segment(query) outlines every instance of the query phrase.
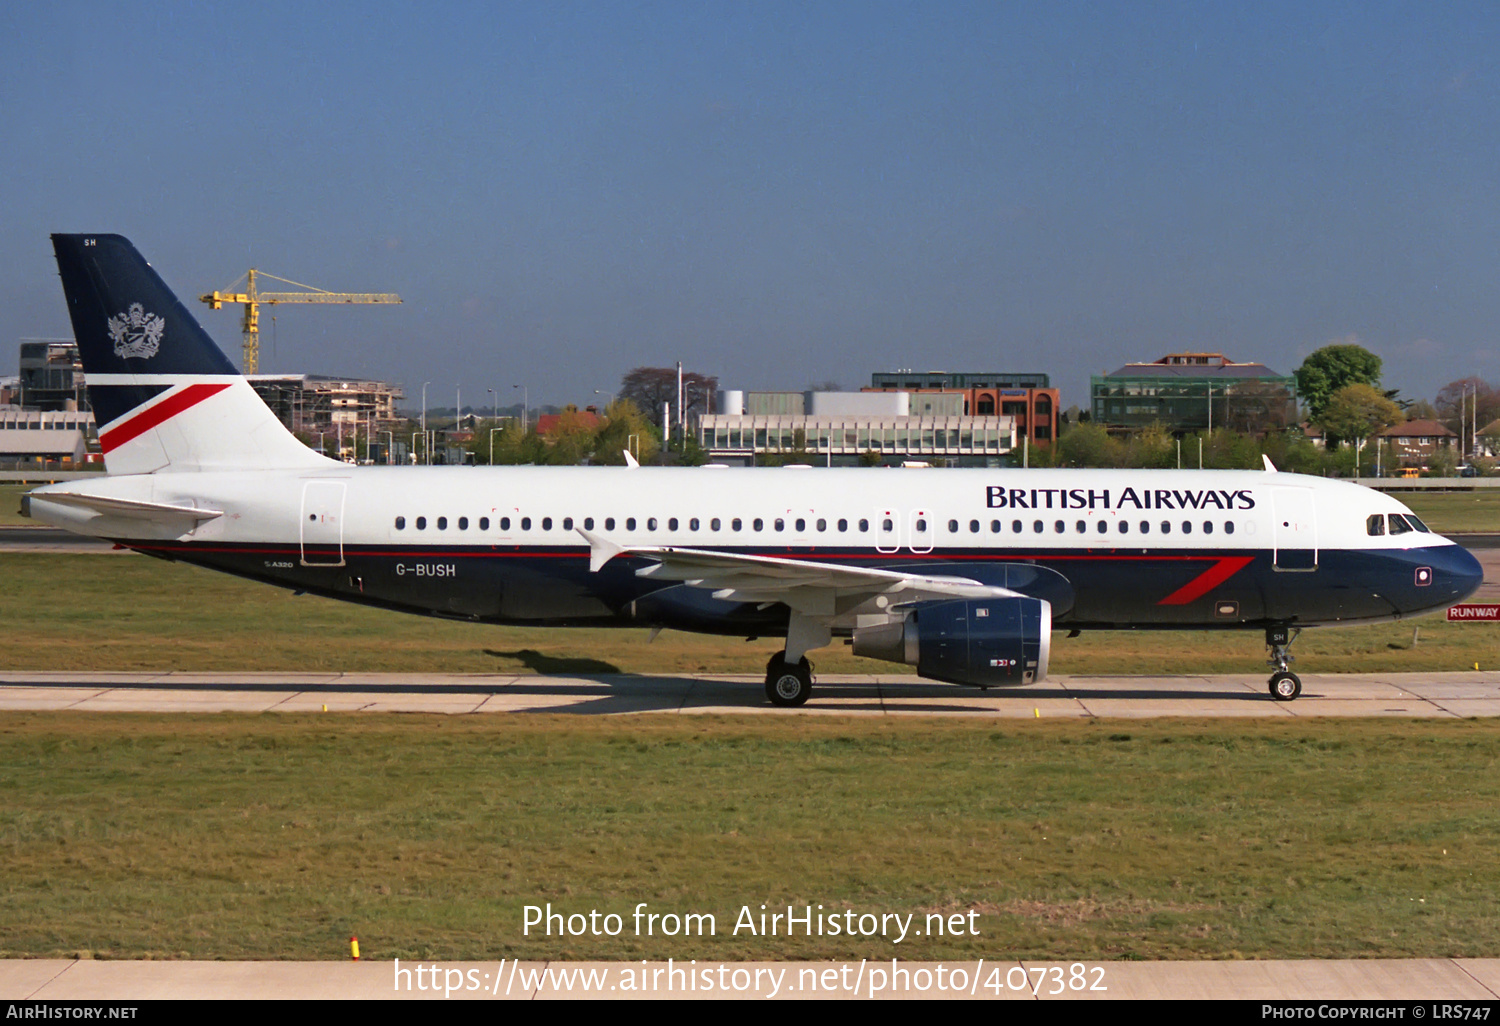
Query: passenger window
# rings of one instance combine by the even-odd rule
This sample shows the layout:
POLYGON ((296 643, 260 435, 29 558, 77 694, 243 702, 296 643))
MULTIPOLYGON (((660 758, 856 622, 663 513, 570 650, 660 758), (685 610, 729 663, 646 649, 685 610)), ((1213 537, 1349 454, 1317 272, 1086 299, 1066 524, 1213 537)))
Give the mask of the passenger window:
POLYGON ((1044 523, 1037 519, 1033 524, 1033 529, 1034 533, 1042 533, 1044 530, 1044 523))
POLYGON ((774 529, 779 532, 784 530, 785 525, 783 518, 776 518, 774 521, 774 529))
POLYGON ((1002 530, 1002 523, 998 520, 992 520, 990 525, 991 533, 1000 534, 1002 530))
POLYGON ((636 522, 635 518, 631 517, 626 519, 625 526, 626 531, 633 532, 636 530, 636 522))
POLYGON ((490 527, 490 522, 488 517, 482 517, 479 521, 479 529, 482 531, 488 531, 490 527))
POLYGON ((1077 520, 1075 527, 1077 533, 1082 534, 1086 532, 1086 521, 1082 520, 1077 520))
POLYGON ((605 519, 605 530, 614 531, 616 522, 614 517, 610 517, 605 519))
POLYGON ((1233 534, 1235 530, 1235 525, 1233 521, 1226 521, 1224 524, 1224 530, 1226 534, 1233 534))
POLYGON ((858 524, 860 533, 867 533, 869 530, 869 523, 868 519, 861 519, 858 524))
POLYGON ((1107 532, 1108 525, 1106 521, 1101 520, 1097 522, 1097 530, 1099 534, 1103 534, 1107 532))
POLYGON ((837 523, 837 528, 839 532, 847 532, 848 528, 848 520, 840 518, 837 523))
POLYGON ((742 520, 739 518, 734 518, 731 522, 731 527, 734 532, 738 532, 742 530, 742 520))
POLYGON ((468 517, 460 517, 458 520, 458 530, 468 530, 468 517))
POLYGON ((509 517, 502 517, 499 522, 501 531, 509 531, 511 526, 509 517))
POLYGON ((404 530, 406 523, 405 519, 402 515, 395 518, 395 528, 398 530, 404 530))
POLYGON ((1170 534, 1171 530, 1171 525, 1169 521, 1162 521, 1160 525, 1160 529, 1163 534, 1170 534))
POLYGON ((1054 525, 1055 533, 1061 534, 1066 532, 1066 526, 1065 522, 1061 520, 1057 520, 1054 525))
POLYGON ((415 525, 418 530, 424 530, 426 527, 426 517, 418 517, 415 522, 415 525))
POLYGON ((920 533, 925 533, 928 529, 928 524, 925 518, 918 518, 916 525, 916 530, 920 533))
POLYGON ((716 532, 720 531, 721 527, 721 522, 719 518, 713 518, 710 522, 710 530, 716 532))
POLYGON ((752 529, 757 532, 763 531, 764 526, 764 521, 760 518, 755 518, 752 522, 752 529))
POLYGON ((530 530, 531 526, 531 519, 528 517, 522 517, 520 523, 521 530, 526 531, 530 530))
POLYGON ((1192 530, 1192 525, 1190 521, 1182 521, 1182 533, 1187 534, 1191 534, 1192 530))
POLYGON ((894 526, 893 521, 889 518, 883 519, 882 530, 888 533, 894 530, 894 526))
POLYGON ((1140 521, 1139 528, 1141 534, 1148 534, 1150 529, 1150 525, 1148 521, 1140 521))
POLYGON ((1128 533, 1129 527, 1128 521, 1122 520, 1118 522, 1118 530, 1120 534, 1128 533))
POLYGON ((445 530, 447 527, 447 517, 438 517, 436 523, 437 530, 445 530))
POLYGON ((1376 514, 1367 517, 1367 535, 1374 537, 1382 536, 1386 533, 1385 516, 1381 514, 1376 514))
POLYGON ((981 526, 979 520, 971 520, 969 526, 970 533, 978 534, 981 530, 981 526))
POLYGON ((695 532, 699 530, 700 522, 698 518, 691 518, 689 521, 689 531, 695 532))
POLYGON ((593 530, 594 526, 594 519, 591 517, 586 517, 583 525, 585 530, 593 530))
POLYGON ((827 531, 827 521, 823 518, 819 518, 816 522, 816 530, 821 533, 827 531))
POLYGON ((1013 520, 1011 527, 1013 533, 1021 533, 1024 528, 1022 522, 1019 520, 1013 520))
POLYGON ((552 528, 552 520, 549 516, 542 519, 541 526, 543 531, 550 531, 552 528))
POLYGON ((674 532, 678 530, 679 524, 678 519, 674 517, 675 518, 669 518, 668 523, 668 530, 674 532))
POLYGON ((657 530, 658 522, 654 516, 646 520, 647 530, 653 532, 657 530))
POLYGON ((572 517, 567 517, 563 519, 562 526, 565 531, 569 531, 573 530, 574 523, 572 517))
POLYGON ((1205 520, 1203 524, 1203 532, 1206 534, 1212 534, 1214 529, 1213 522, 1205 520))
POLYGON ((948 523, 948 532, 955 534, 959 532, 959 522, 953 518, 948 523))

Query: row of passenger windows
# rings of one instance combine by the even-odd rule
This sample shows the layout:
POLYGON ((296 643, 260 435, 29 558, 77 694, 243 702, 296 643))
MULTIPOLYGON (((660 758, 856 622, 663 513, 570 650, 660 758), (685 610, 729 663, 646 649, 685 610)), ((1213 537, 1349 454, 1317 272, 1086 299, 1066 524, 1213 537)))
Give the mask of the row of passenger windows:
MULTIPOLYGON (((1068 522, 1059 518, 1051 523, 1051 534, 1066 534, 1069 529, 1068 522)), ((931 529, 927 518, 918 518, 914 525, 916 535, 926 535, 931 529)), ((1040 534, 1049 531, 1047 521, 1035 520, 1030 523, 1031 533, 1040 534)), ((895 532, 895 523, 891 517, 881 520, 880 531, 887 536, 895 532)), ((1027 532, 1027 522, 1017 519, 1010 522, 1010 532, 1018 534, 1027 532)), ((967 522, 968 534, 981 534, 985 527, 979 519, 967 522)), ((1006 529, 1003 521, 996 519, 988 522, 989 533, 1000 534, 1006 529)), ((1132 522, 1122 519, 1116 522, 1116 533, 1125 534, 1132 532, 1132 522)), ((524 516, 515 521, 521 531, 533 530, 533 518, 524 516)), ((645 518, 645 531, 656 532, 661 528, 657 517, 645 518)), ((512 529, 512 518, 503 516, 498 518, 498 529, 506 533, 512 529)), ((447 530, 450 525, 447 516, 435 517, 432 525, 438 530, 447 530)), ((765 531, 766 522, 762 517, 750 520, 750 529, 755 532, 765 531)), ((430 524, 426 516, 417 516, 412 523, 416 530, 426 530, 430 524)), ((774 518, 771 522, 773 531, 784 532, 788 523, 785 518, 774 518)), ((960 521, 953 519, 946 522, 949 534, 963 533, 960 521)), ((625 532, 635 532, 638 525, 636 517, 628 517, 623 520, 625 532)), ((1173 521, 1161 520, 1158 527, 1160 534, 1173 534, 1173 521)), ((733 532, 743 531, 745 524, 741 518, 731 518, 728 527, 733 532)), ((1088 522, 1081 519, 1073 523, 1074 534, 1088 533, 1088 522)), ((1136 529, 1141 534, 1152 534, 1152 522, 1142 519, 1136 529)), ((666 530, 673 533, 680 529, 680 519, 673 517, 666 520, 666 530)), ((1095 521, 1095 534, 1109 533, 1109 520, 1095 521)), ((481 516, 477 521, 478 530, 488 532, 491 528, 491 518, 481 516)), ((544 517, 539 520, 542 532, 554 530, 553 517, 544 517)), ((617 519, 609 516, 602 521, 604 531, 616 531, 617 519)), ((1205 535, 1215 533, 1215 522, 1204 519, 1200 528, 1205 535)), ((457 530, 464 531, 470 528, 469 517, 457 517, 455 524, 457 530)), ((700 518, 689 518, 686 529, 692 533, 701 530, 700 518)), ((708 530, 721 532, 723 522, 718 517, 708 520, 708 530)), ((1193 534, 1194 521, 1184 520, 1180 522, 1180 533, 1193 534)), ((847 533, 852 525, 848 519, 837 519, 837 532, 847 533)), ((793 522, 796 533, 806 533, 806 518, 796 518, 793 522)), ((869 519, 858 519, 858 533, 868 533, 872 527, 869 519)), ((575 523, 571 516, 560 520, 562 531, 573 531, 575 523)), ((828 531, 829 521, 819 517, 814 522, 819 533, 828 531)), ((407 517, 397 516, 393 524, 398 531, 407 529, 407 517)), ((595 530, 595 518, 587 517, 581 522, 584 530, 595 530)), ((1227 520, 1222 523, 1223 533, 1234 534, 1235 522, 1227 520)))
POLYGON ((1375 514, 1367 517, 1367 532, 1369 536, 1381 536, 1387 533, 1387 521, 1389 521, 1389 535, 1397 535, 1416 531, 1426 533, 1431 533, 1429 528, 1415 514, 1375 514))

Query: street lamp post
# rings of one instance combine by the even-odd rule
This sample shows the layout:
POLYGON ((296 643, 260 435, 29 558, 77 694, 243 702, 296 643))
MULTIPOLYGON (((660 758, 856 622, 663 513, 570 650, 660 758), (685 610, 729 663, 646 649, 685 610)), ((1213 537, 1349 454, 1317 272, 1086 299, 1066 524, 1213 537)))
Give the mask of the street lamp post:
POLYGON ((513 389, 519 388, 523 390, 523 436, 529 431, 529 386, 519 385, 513 385, 513 389))
POLYGON ((430 447, 428 443, 426 414, 427 408, 426 391, 430 382, 424 382, 422 388, 421 432, 424 442, 424 462, 430 462, 430 447))

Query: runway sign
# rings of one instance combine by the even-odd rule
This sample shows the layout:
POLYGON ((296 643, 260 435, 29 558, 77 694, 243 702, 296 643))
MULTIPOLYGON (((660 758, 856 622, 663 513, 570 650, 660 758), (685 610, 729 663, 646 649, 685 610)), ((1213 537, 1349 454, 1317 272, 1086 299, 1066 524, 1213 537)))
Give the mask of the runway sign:
POLYGON ((1447 608, 1447 621, 1500 621, 1500 605, 1468 604, 1461 604, 1447 608))

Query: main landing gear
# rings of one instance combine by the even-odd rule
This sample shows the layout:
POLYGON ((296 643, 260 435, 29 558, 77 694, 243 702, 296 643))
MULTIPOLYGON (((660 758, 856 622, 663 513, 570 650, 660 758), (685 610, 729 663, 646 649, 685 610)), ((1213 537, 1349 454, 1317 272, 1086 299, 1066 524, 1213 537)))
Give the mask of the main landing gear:
POLYGON ((1300 628, 1275 627, 1266 629, 1266 643, 1272 652, 1268 664, 1277 670, 1269 678, 1269 692, 1276 701, 1292 701, 1300 695, 1302 686, 1300 678, 1288 669, 1288 664, 1295 659, 1288 654, 1289 647, 1301 632, 1300 628))
POLYGON ((773 705, 781 707, 797 707, 806 703, 812 691, 812 667, 804 653, 827 645, 831 639, 831 631, 827 623, 794 609, 789 615, 786 648, 772 657, 768 663, 765 688, 767 697, 773 705))
POLYGON ((786 654, 783 650, 772 656, 767 665, 765 689, 767 697, 772 704, 781 707, 797 707, 806 703, 812 691, 812 666, 805 656, 795 663, 788 663, 785 658, 786 654))

